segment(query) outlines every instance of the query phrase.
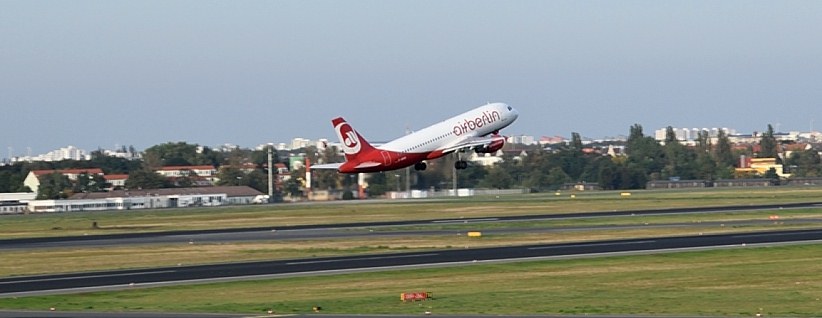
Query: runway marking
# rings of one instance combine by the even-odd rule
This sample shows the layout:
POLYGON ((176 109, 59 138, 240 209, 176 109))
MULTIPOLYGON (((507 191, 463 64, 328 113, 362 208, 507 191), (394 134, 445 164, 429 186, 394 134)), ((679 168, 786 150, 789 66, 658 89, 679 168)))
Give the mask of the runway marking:
POLYGON ((741 235, 735 235, 732 237, 737 238, 745 238, 753 237, 774 236, 789 236, 796 235, 796 233, 771 233, 763 232, 758 235, 757 234, 741 235))
POLYGON ((431 221, 431 223, 461 223, 478 222, 493 221, 497 221, 500 219, 498 218, 484 218, 480 219, 465 219, 459 220, 461 219, 447 220, 439 220, 431 221))
POLYGON ((430 253, 428 254, 416 254, 412 255, 390 256, 379 256, 359 258, 347 259, 340 259, 328 260, 314 261, 292 262, 286 263, 286 265, 293 265, 316 264, 323 263, 342 262, 347 261, 370 260, 377 260, 399 258, 407 258, 424 257, 440 255, 437 253, 430 253))
POLYGON ((603 246, 621 245, 632 244, 638 244, 655 243, 657 240, 647 240, 643 241, 630 242, 602 243, 580 244, 565 245, 557 246, 553 246, 535 247, 527 248, 530 250, 553 249, 565 248, 572 247, 580 247, 603 246))
POLYGON ((170 273, 177 272, 176 270, 167 270, 163 271, 159 271, 139 272, 132 273, 112 274, 97 275, 81 276, 68 277, 56 278, 45 278, 39 279, 23 280, 4 282, 0 282, 0 285, 5 284, 25 283, 34 282, 44 282, 51 281, 68 280, 72 280, 94 278, 110 277, 125 276, 142 275, 151 274, 170 273))

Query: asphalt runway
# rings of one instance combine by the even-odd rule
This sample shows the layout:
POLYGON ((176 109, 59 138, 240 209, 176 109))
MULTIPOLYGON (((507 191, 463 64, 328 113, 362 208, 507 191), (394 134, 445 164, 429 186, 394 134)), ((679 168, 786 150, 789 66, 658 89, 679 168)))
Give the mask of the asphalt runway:
MULTIPOLYGON (((0 297, 6 297, 123 289, 190 283, 225 281, 350 272, 359 272, 397 268, 444 266, 537 259, 548 259, 646 253, 683 249, 740 248, 750 245, 822 241, 822 230, 755 233, 659 238, 560 244, 437 251, 422 253, 408 253, 377 255, 194 266, 23 277, 0 279, 0 297)), ((0 240, 0 250, 108 246, 138 244, 234 242, 243 241, 305 239, 325 239, 362 236, 386 236, 455 234, 456 230, 379 231, 379 227, 393 227, 440 224, 461 224, 601 217, 699 213, 804 208, 822 206, 822 203, 791 204, 627 211, 612 211, 529 216, 450 219, 397 222, 380 222, 241 229, 229 229, 100 235, 47 238, 0 240)), ((27 318, 38 317, 111 317, 144 318, 171 317, 177 318, 200 317, 272 317, 265 315, 146 313, 105 313, 42 311, 0 311, 0 318, 15 317, 27 318)), ((546 232, 628 228, 710 226, 720 223, 703 222, 666 224, 586 227, 484 229, 483 234, 497 234, 517 232, 546 232)), ((773 224, 773 220, 749 220, 736 222, 721 222, 727 226, 773 224)), ((353 318, 362 316, 321 315, 325 317, 353 318)), ((803 219, 796 222, 822 222, 820 219, 803 219)), ((482 318, 487 316, 459 315, 448 318, 469 317, 482 318)), ((779 220, 788 224, 793 220, 779 220)), ((614 316, 594 316, 608 318, 614 316)))
POLYGON ((245 279, 257 279, 294 276, 420 267, 443 266, 505 261, 612 255, 632 253, 643 253, 689 249, 728 247, 743 247, 748 245, 799 242, 812 242, 822 240, 822 229, 764 232, 633 239, 589 242, 466 249, 436 250, 438 251, 284 260, 157 268, 34 276, 12 277, 0 279, 0 297, 20 296, 135 288, 206 282, 233 281, 245 279))
MULTIPOLYGON (((601 217, 640 216, 675 214, 706 213, 821 207, 821 202, 765 205, 749 205, 718 207, 664 209, 626 211, 612 211, 515 216, 505 217, 492 217, 411 221, 379 222, 315 225, 221 229, 95 235, 64 237, 49 237, 0 240, 0 250, 43 248, 85 247, 98 246, 117 246, 133 244, 190 243, 190 242, 211 243, 267 240, 276 239, 308 239, 371 236, 432 235, 453 234, 457 231, 395 231, 387 232, 373 231, 374 228, 409 226, 488 223, 493 222, 521 222, 601 217)), ((483 230, 483 232, 493 234, 528 231, 533 232, 566 231, 596 229, 596 227, 582 227, 574 228, 565 227, 559 228, 536 229, 532 228, 504 230, 483 230)), ((749 222, 744 224, 764 224, 774 222, 767 220, 749 222)), ((654 226, 693 226, 688 223, 658 225, 654 226)), ((801 222, 819 222, 819 220, 804 220, 801 222)), ((608 226, 613 229, 618 227, 608 226)))

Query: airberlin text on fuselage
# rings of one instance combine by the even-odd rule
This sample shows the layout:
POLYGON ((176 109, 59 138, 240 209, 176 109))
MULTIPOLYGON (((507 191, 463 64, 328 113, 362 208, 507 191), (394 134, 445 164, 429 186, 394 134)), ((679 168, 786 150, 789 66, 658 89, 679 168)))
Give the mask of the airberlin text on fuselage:
POLYGON ((498 111, 484 111, 481 116, 475 118, 470 120, 468 119, 463 120, 463 122, 458 122, 453 128, 453 132, 457 137, 470 131, 473 131, 484 126, 502 119, 498 111))

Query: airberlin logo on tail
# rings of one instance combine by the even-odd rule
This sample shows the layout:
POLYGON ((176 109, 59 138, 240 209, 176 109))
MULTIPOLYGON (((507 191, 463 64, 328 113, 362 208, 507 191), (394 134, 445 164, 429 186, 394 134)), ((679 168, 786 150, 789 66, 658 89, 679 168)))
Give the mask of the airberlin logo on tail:
POLYGON ((359 138, 357 134, 350 125, 345 122, 342 122, 335 127, 335 128, 342 143, 343 152, 346 154, 351 155, 357 154, 361 149, 361 144, 359 138))
POLYGON ((458 122, 453 128, 454 135, 459 136, 471 131, 473 131, 484 126, 500 120, 501 116, 498 111, 484 111, 482 115, 473 119, 466 119, 462 122, 458 122))

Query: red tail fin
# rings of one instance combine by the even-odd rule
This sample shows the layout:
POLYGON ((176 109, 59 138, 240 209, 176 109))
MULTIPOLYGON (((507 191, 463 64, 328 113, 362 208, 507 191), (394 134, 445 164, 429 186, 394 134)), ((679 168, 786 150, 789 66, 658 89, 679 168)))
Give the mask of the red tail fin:
POLYGON ((341 117, 339 117, 332 120, 332 124, 340 140, 344 154, 345 154, 346 161, 353 161, 358 155, 372 151, 374 148, 341 117))

